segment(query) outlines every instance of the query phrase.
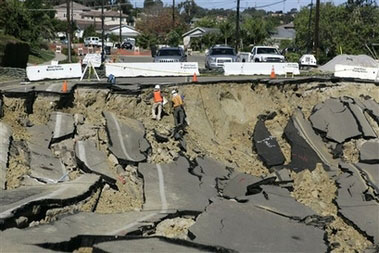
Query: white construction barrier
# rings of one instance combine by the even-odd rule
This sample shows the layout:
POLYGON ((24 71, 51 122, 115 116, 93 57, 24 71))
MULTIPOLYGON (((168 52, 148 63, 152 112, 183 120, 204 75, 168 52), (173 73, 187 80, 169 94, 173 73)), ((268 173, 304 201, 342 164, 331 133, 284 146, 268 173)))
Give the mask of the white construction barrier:
POLYGON ((91 61, 93 67, 97 68, 101 66, 101 54, 87 54, 84 58, 82 64, 88 65, 91 61))
POLYGON ((107 77, 111 74, 117 77, 126 77, 149 76, 192 76, 195 72, 197 76, 200 75, 197 62, 181 62, 176 63, 105 63, 105 72, 107 77))
POLYGON ((82 73, 81 64, 79 63, 76 63, 72 64, 68 64, 52 65, 30 66, 26 68, 26 72, 27 76, 30 81, 35 81, 47 79, 55 79, 76 78, 80 78, 82 73))
POLYGON ((300 75, 299 67, 298 63, 272 63, 238 62, 227 63, 227 61, 224 65, 224 75, 228 76, 231 75, 270 75, 273 67, 276 75, 285 75, 288 73, 295 75, 300 75))
POLYGON ((335 67, 335 71, 334 75, 337 77, 354 78, 370 80, 379 81, 379 67, 375 68, 369 67, 353 66, 336 64, 335 67))

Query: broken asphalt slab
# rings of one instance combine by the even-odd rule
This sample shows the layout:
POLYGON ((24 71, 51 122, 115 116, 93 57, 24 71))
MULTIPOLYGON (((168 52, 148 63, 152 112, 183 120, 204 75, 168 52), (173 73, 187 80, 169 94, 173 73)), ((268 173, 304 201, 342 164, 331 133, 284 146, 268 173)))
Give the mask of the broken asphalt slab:
POLYGON ((362 107, 362 106, 379 125, 379 104, 375 100, 370 97, 366 96, 367 97, 363 97, 362 100, 360 100, 362 107))
POLYGON ((370 164, 374 163, 379 164, 379 139, 375 139, 377 140, 369 141, 363 143, 359 150, 359 160, 364 163, 370 163, 370 164))
POLYGON ((327 251, 327 246, 323 240, 325 232, 321 229, 298 222, 272 212, 258 208, 249 203, 240 203, 230 200, 220 200, 213 203, 207 207, 206 211, 199 215, 195 224, 188 229, 194 242, 209 245, 215 245, 235 250, 241 252, 323 252, 327 251))
POLYGON ((379 244, 379 203, 374 199, 366 200, 365 193, 368 188, 364 179, 360 175, 359 170, 353 165, 342 163, 340 165, 345 172, 337 178, 338 190, 336 201, 339 211, 343 218, 348 220, 348 223, 352 223, 356 229, 366 236, 371 241, 375 244, 379 244))
POLYGON ((34 217, 38 217, 40 211, 44 209, 55 208, 76 203, 78 200, 82 200, 88 197, 100 184, 100 177, 92 174, 85 174, 72 181, 52 185, 30 186, 26 186, 12 190, 0 191, 0 231, 10 227, 14 227, 17 225, 15 221, 19 217, 23 216, 31 220, 34 217))
POLYGON ((48 125, 52 132, 53 133, 51 142, 53 143, 61 140, 67 138, 71 138, 74 134, 74 119, 72 115, 67 113, 58 112, 54 112, 50 114, 50 118, 48 124, 48 125))
POLYGON ((147 155, 146 154, 150 147, 150 145, 145 138, 145 129, 141 122, 128 118, 124 118, 121 122, 113 113, 107 112, 102 112, 106 120, 106 128, 110 141, 109 148, 112 153, 120 160, 126 162, 141 162, 147 159, 147 155))
POLYGON ((309 119, 312 123, 313 127, 319 131, 325 133, 326 137, 327 138, 334 141, 338 143, 342 143, 349 139, 361 136, 362 134, 359 129, 357 122, 352 113, 347 106, 343 104, 341 100, 337 98, 332 98, 326 100, 322 103, 315 106, 311 115, 309 119))
POLYGON ((9 252, 16 244, 21 248, 28 248, 28 246, 34 246, 38 245, 42 247, 56 246, 60 244, 62 251, 72 251, 84 244, 87 237, 102 237, 122 236, 128 233, 139 229, 140 227, 149 225, 160 220, 162 216, 154 216, 154 212, 128 212, 116 214, 102 214, 87 212, 81 212, 76 214, 62 216, 55 221, 49 224, 44 224, 24 229, 18 229, 14 228, 3 231, 0 236, 2 252, 9 252), (65 243, 71 248, 67 249, 63 248, 65 243))
POLYGON ((355 118, 358 123, 359 128, 364 138, 375 138, 377 137, 375 133, 365 115, 363 110, 360 106, 355 103, 355 100, 352 99, 347 101, 347 104, 349 108, 353 114, 355 118))
POLYGON ((176 239, 169 239, 162 237, 152 237, 150 238, 139 238, 113 241, 109 242, 104 242, 94 245, 93 249, 93 253, 112 252, 163 252, 167 253, 172 252, 172 253, 183 252, 230 252, 229 250, 218 247, 212 247, 195 243, 188 241, 176 239))
POLYGON ((107 182, 111 184, 115 184, 117 180, 115 175, 110 169, 105 152, 101 151, 96 147, 95 142, 90 140, 80 141, 76 142, 75 149, 76 156, 79 161, 83 166, 80 166, 83 171, 97 174, 103 177, 107 182))
POLYGON ((0 122, 0 189, 5 189, 6 185, 6 174, 8 166, 9 158, 9 154, 12 135, 12 130, 7 124, 0 122))
POLYGON ((372 187, 378 197, 379 197, 379 164, 372 164, 362 163, 358 163, 354 165, 360 170, 363 175, 365 179, 367 184, 372 187))
POLYGON ((258 122, 256 123, 253 135, 253 143, 257 153, 259 157, 262 161, 266 167, 270 168, 270 167, 278 165, 282 165, 285 161, 284 156, 276 139, 267 129, 263 120, 258 120, 258 122))
POLYGON ((193 169, 192 173, 200 177, 201 177, 201 181, 208 184, 213 187, 216 187, 217 181, 219 179, 226 179, 231 172, 229 168, 228 170, 225 165, 209 157, 204 156, 206 157, 197 157, 196 160, 197 166, 193 169))
POLYGON ((138 168, 138 172, 142 175, 144 182, 144 190, 145 202, 143 206, 143 210, 159 210, 163 213, 169 212, 182 211, 202 212, 209 203, 209 199, 216 196, 217 192, 216 189, 206 185, 202 185, 198 177, 189 172, 190 166, 189 162, 184 157, 180 157, 170 164, 159 164, 139 163, 138 168))

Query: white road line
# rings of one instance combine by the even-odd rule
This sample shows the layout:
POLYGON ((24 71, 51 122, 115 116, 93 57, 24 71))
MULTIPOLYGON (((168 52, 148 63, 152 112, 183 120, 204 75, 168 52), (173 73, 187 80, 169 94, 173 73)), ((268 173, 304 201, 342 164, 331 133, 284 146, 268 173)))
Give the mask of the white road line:
POLYGON ((55 124, 54 133, 54 138, 56 138, 60 136, 61 129, 62 119, 62 115, 61 113, 57 113, 56 116, 55 124))
POLYGON ((86 154, 83 141, 78 141, 77 144, 79 156, 79 159, 83 161, 85 165, 88 165, 87 160, 86 154))
POLYGON ((121 132, 121 130, 120 126, 118 122, 112 113, 110 113, 111 116, 115 124, 117 131, 117 133, 122 150, 127 159, 132 161, 135 160, 131 158, 128 154, 126 150, 126 148, 124 144, 121 132))
POLYGON ((161 203, 161 213, 165 213, 167 210, 167 201, 165 191, 164 182, 164 178, 161 166, 159 165, 161 164, 156 164, 157 171, 159 180, 159 187, 161 203))
MULTIPOLYGON (((157 171, 158 175, 159 184, 159 188, 161 203, 161 209, 160 213, 165 213, 167 210, 167 201, 165 192, 164 181, 164 177, 162 169, 160 165, 161 164, 156 164, 157 171)), ((123 234, 127 233, 127 230, 133 227, 138 225, 139 223, 147 220, 153 217, 159 213, 155 212, 148 215, 142 217, 136 221, 128 224, 126 226, 119 229, 111 232, 110 234, 114 235, 123 234)))
POLYGON ((60 83, 56 83, 51 85, 45 90, 48 91, 54 91, 55 89, 55 87, 62 85, 60 83))

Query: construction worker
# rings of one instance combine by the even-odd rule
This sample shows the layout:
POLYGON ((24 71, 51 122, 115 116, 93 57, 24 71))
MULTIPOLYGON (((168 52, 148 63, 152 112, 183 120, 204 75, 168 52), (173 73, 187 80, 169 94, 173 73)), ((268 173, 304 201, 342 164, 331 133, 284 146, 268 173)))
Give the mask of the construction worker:
POLYGON ((183 106, 183 102, 182 97, 178 94, 177 90, 174 89, 172 92, 172 103, 174 110, 173 114, 174 116, 175 125, 176 129, 183 128, 184 126, 185 114, 183 106))
POLYGON ((152 118, 158 120, 158 122, 161 118, 161 114, 163 105, 163 98, 161 94, 160 86, 159 85, 155 85, 153 94, 153 98, 154 102, 152 108, 152 118), (157 113, 155 112, 158 111, 157 113))

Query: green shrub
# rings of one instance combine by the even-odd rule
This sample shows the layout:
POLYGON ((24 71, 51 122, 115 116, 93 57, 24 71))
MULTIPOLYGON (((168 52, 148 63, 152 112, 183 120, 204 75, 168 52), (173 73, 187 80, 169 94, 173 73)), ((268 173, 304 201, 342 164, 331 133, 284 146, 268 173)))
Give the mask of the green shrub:
POLYGON ((9 67, 26 68, 28 60, 30 49, 30 45, 24 42, 15 42, 9 41, 9 42, 5 44, 5 47, 2 54, 1 65, 1 66, 5 67, 9 67))

